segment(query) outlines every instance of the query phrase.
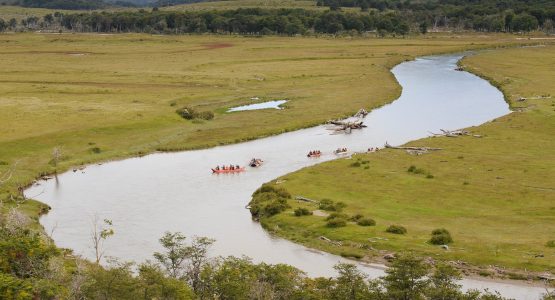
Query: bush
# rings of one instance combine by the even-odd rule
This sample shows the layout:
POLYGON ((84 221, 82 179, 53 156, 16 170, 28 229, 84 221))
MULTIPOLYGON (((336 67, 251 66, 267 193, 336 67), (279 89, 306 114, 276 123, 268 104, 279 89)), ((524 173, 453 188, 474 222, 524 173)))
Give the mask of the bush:
POLYGON ((91 152, 97 154, 101 153, 101 149, 98 147, 94 147, 90 149, 91 152))
POLYGON ((547 242, 546 245, 546 246, 551 248, 555 248, 555 240, 551 240, 547 242))
POLYGON ((446 229, 442 228, 438 229, 436 229, 432 231, 432 236, 429 242, 434 245, 445 245, 449 244, 453 242, 453 240, 450 234, 446 229))
POLYGON ((426 171, 413 165, 411 165, 407 170, 407 172, 417 174, 424 174, 425 172, 426 171))
POLYGON ((176 109, 176 113, 180 115, 183 118, 188 120, 199 119, 208 120, 212 120, 214 117, 214 113, 210 111, 204 111, 198 112, 194 109, 190 107, 184 107, 177 110, 176 109))
POLYGON ((333 213, 329 215, 326 219, 327 220, 331 220, 335 218, 348 219, 348 216, 346 214, 338 213, 333 213))
POLYGON ((349 219, 352 221, 356 222, 364 217, 364 216, 360 214, 357 214, 353 216, 349 219))
POLYGON ((287 209, 289 206, 286 201, 286 199, 281 198, 273 201, 268 204, 263 208, 264 216, 272 216, 277 214, 287 209))
POLYGON ((290 207, 286 201, 292 197, 284 188, 277 188, 270 184, 265 184, 253 193, 253 198, 249 204, 251 213, 251 215, 256 218, 266 216, 272 216, 281 212, 285 210, 290 207))
POLYGON ((313 213, 309 210, 306 208, 297 208, 296 210, 295 208, 294 215, 297 216, 301 216, 312 215, 313 213))
POLYGON ((405 227, 398 225, 390 225, 386 230, 386 232, 396 234, 405 234, 407 233, 407 229, 405 227))
POLYGON ((357 223, 358 225, 363 226, 375 226, 376 224, 375 220, 374 220, 370 218, 362 218, 357 221, 357 223))
POLYGON ((328 199, 322 199, 319 204, 319 209, 321 209, 327 211, 340 211, 347 206, 346 205, 346 204, 342 202, 340 202, 334 203, 332 200, 328 199))
POLYGON ((358 162, 355 162, 349 165, 352 167, 360 167, 361 165, 361 163, 357 161, 358 162))
POLYGON ((346 220, 341 218, 333 218, 329 220, 328 219, 326 226, 329 227, 333 228, 342 227, 346 226, 347 224, 346 220))

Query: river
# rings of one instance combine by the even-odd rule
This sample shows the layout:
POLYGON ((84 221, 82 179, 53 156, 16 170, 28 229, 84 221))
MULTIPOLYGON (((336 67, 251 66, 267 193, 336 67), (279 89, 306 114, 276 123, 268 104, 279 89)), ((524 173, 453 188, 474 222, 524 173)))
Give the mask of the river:
MULTIPOLYGON (((428 136, 430 132, 437 132, 441 129, 455 129, 478 125, 509 113, 509 108, 501 92, 484 80, 472 74, 454 70, 462 54, 425 57, 400 64, 391 70, 403 88, 401 96, 390 104, 370 112, 363 121, 369 126, 362 130, 355 130, 350 134, 331 135, 324 125, 243 143, 202 150, 173 153, 162 153, 89 166, 83 171, 67 172, 58 176, 57 180, 41 181, 26 190, 26 194, 51 206, 52 210, 39 220, 58 246, 73 249, 75 253, 88 258, 94 258, 90 236, 93 217, 112 219, 116 234, 106 242, 106 254, 125 260, 143 261, 150 258, 153 252, 159 250, 158 239, 166 231, 179 231, 188 236, 206 236, 216 239, 210 255, 247 255, 256 262, 285 263, 295 266, 313 276, 334 276, 334 264, 347 259, 311 249, 270 235, 251 219, 249 211, 245 208, 253 191, 265 182, 302 168, 336 158, 332 151, 340 146, 362 152, 371 147, 382 147, 386 141, 394 146, 428 136), (261 158, 266 162, 261 168, 249 169, 241 174, 213 175, 209 168, 229 163, 245 165, 253 157, 261 158), (305 154, 312 149, 320 149, 325 153, 320 159, 308 159, 305 154)), ((537 299, 544 289, 523 284, 464 279, 462 283, 464 287, 497 290, 503 295, 518 299, 537 299)), ((358 265, 373 278, 384 274, 382 266, 358 265)))

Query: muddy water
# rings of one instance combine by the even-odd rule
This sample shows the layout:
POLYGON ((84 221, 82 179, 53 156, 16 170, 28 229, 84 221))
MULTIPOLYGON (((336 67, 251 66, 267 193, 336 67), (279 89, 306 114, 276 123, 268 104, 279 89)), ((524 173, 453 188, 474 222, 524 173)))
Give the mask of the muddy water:
MULTIPOLYGON (((50 205, 53 211, 40 219, 47 232, 53 231, 52 236, 58 246, 74 249, 77 254, 92 258, 90 237, 91 223, 94 215, 112 220, 117 234, 106 243, 107 255, 129 260, 143 261, 159 248, 157 240, 166 231, 180 231, 189 236, 207 236, 217 240, 211 255, 247 255, 255 261, 291 264, 314 276, 330 276, 334 274, 333 266, 344 258, 309 249, 285 240, 273 237, 251 220, 249 212, 245 207, 253 191, 263 183, 298 169, 336 158, 331 152, 338 147, 346 147, 353 151, 363 151, 371 147, 382 147, 386 141, 394 145, 428 136, 430 131, 436 132, 440 129, 455 129, 481 124, 510 112, 501 93, 487 82, 471 74, 454 70, 461 55, 450 55, 423 58, 400 64, 392 70, 403 89, 402 96, 391 104, 371 112, 365 119, 368 128, 345 135, 333 135, 323 126, 293 132, 240 144, 196 151, 166 154, 157 154, 87 167, 83 172, 69 172, 27 190, 26 194, 50 205), (250 169, 241 174, 213 175, 209 169, 219 164, 245 164, 253 157, 262 158, 265 162, 262 168, 250 169), (325 153, 320 159, 307 159, 306 154, 309 149, 320 149, 325 153)), ((518 299, 536 299, 543 289, 526 286, 471 280, 463 281, 465 288, 489 288, 518 299)), ((360 266, 372 277, 383 275, 383 269, 379 266, 360 266)))

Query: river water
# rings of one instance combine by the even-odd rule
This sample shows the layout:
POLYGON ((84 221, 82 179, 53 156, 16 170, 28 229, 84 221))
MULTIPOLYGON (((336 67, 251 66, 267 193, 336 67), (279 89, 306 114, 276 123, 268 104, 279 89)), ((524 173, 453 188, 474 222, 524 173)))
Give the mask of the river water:
MULTIPOLYGON (((93 259, 90 234, 94 217, 112 219, 116 234, 106 242, 106 255, 128 260, 143 261, 150 258, 153 252, 159 250, 158 239, 165 231, 179 231, 188 236, 206 236, 216 239, 211 255, 248 255, 256 262, 285 263, 295 266, 313 276, 334 276, 333 265, 346 259, 314 250, 270 235, 251 219, 249 211, 245 208, 253 191, 263 183, 305 167, 336 158, 332 151, 340 146, 361 152, 371 147, 382 147, 386 141, 394 145, 425 137, 442 129, 455 129, 481 124, 510 112, 501 92, 482 79, 469 73, 454 70, 461 55, 444 55, 422 58, 397 65, 392 71, 403 89, 400 98, 388 105, 372 111, 364 120, 368 128, 354 131, 350 134, 331 135, 324 125, 234 145, 224 146, 204 150, 156 154, 98 165, 92 165, 81 171, 64 173, 56 180, 42 181, 28 189, 25 193, 51 206, 52 210, 39 220, 48 232, 52 232, 52 237, 58 246, 74 249, 75 253, 93 259), (239 174, 212 175, 209 168, 224 164, 246 164, 253 157, 261 158, 266 162, 261 168, 251 169, 239 174), (325 153, 318 159, 307 159, 306 152, 317 148, 325 153)), ((465 288, 488 288, 517 299, 537 299, 543 289, 522 284, 504 283, 465 279, 462 283, 465 288)), ((383 275, 383 267, 359 264, 372 278, 383 275)))

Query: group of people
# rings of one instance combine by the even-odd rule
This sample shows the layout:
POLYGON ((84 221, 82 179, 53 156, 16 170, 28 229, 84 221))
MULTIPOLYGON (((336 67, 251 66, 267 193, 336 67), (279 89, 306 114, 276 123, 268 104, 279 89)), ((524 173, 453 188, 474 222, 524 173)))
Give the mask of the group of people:
POLYGON ((321 155, 321 151, 319 150, 312 150, 314 151, 310 151, 307 156, 310 157, 314 156, 318 156, 321 155))
POLYGON ((215 169, 216 171, 221 170, 238 170, 242 168, 238 165, 233 165, 225 166, 225 165, 221 167, 219 166, 218 165, 215 169))
POLYGON ((263 162, 263 160, 255 158, 254 158, 250 161, 249 165, 252 167, 256 167, 260 166, 263 162))
POLYGON ((368 148, 368 152, 375 152, 379 150, 379 148, 377 147, 373 148, 375 147, 370 147, 372 148, 368 148))
POLYGON ((343 153, 348 151, 347 148, 339 148, 335 150, 335 153, 343 153))

